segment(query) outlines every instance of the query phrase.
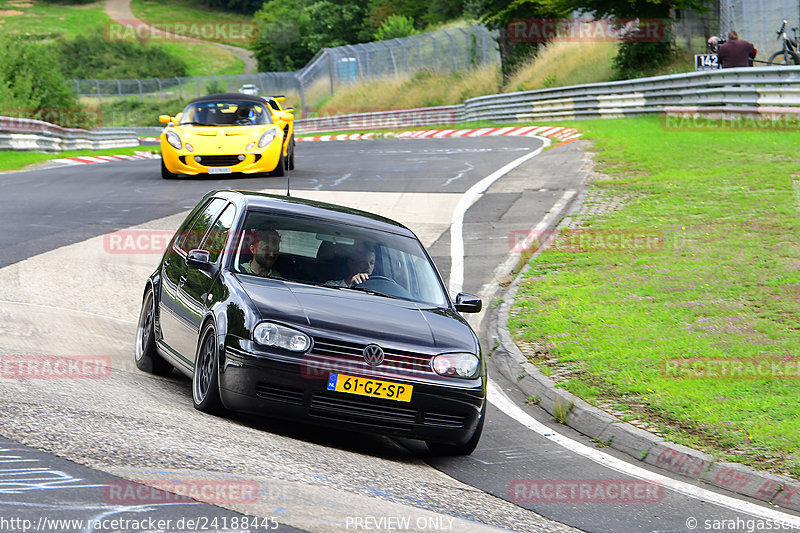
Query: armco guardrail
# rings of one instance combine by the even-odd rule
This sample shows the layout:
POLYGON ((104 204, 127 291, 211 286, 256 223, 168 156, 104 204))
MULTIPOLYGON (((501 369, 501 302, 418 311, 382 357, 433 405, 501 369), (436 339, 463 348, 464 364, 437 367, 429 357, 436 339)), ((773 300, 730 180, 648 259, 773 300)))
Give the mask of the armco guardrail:
POLYGON ((800 67, 781 67, 744 68, 673 75, 497 95, 474 98, 466 101, 464 116, 466 121, 485 120, 512 122, 563 119, 602 118, 660 113, 668 106, 710 106, 737 105, 753 107, 770 106, 800 106, 800 67))
POLYGON ((463 122, 464 105, 447 106, 362 113, 342 115, 334 115, 295 120, 295 129, 298 133, 311 132, 322 132, 365 129, 374 129, 404 127, 414 127, 435 124, 448 125, 463 122))
POLYGON ((800 66, 743 68, 673 75, 485 96, 469 99, 461 106, 454 106, 321 117, 296 121, 296 131, 304 133, 353 129, 373 129, 488 120, 494 122, 530 122, 550 120, 609 118, 661 113, 668 107, 682 106, 697 107, 722 106, 743 106, 751 108, 800 106, 800 66))
POLYGON ((59 152, 66 150, 75 150, 86 149, 97 150, 111 148, 138 146, 139 142, 137 135, 132 131, 118 130, 91 131, 80 129, 64 128, 53 124, 38 120, 10 117, 0 117, 0 150, 39 151, 59 152))

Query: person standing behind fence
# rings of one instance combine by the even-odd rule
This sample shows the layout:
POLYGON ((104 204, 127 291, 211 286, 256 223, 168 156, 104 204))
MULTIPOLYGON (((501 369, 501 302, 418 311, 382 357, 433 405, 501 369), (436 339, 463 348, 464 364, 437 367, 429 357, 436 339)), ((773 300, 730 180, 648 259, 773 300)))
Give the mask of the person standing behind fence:
POLYGON ((738 34, 734 31, 730 31, 728 35, 728 41, 719 47, 718 56, 722 68, 746 67, 751 66, 750 60, 751 56, 755 56, 755 49, 752 43, 738 38, 738 34))

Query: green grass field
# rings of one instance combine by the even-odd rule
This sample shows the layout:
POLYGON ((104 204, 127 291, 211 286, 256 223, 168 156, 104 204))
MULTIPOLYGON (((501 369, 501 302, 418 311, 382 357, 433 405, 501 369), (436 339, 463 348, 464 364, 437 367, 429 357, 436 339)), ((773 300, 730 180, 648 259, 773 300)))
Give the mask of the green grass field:
POLYGON ((247 17, 224 11, 216 10, 200 5, 191 0, 173 0, 168 3, 159 2, 152 0, 132 0, 131 9, 137 18, 152 25, 174 27, 177 23, 185 26, 187 36, 231 45, 246 48, 248 44, 256 35, 256 28, 252 17, 247 17))
POLYGON ((58 153, 51 153, 24 151, 0 151, 0 171, 10 171, 22 169, 26 167, 54 159, 82 156, 115 155, 131 155, 138 151, 157 151, 159 147, 127 147, 102 150, 82 150, 66 151, 58 153))
MULTIPOLYGON (((28 2, 0 0, 0 17, 4 21, 0 26, 0 33, 7 34, 15 33, 33 35, 43 39, 53 39, 59 36, 75 37, 90 28, 102 26, 109 35, 114 35, 114 26, 109 26, 111 19, 104 13, 104 1, 85 5, 64 5, 39 2, 28 2)), ((208 33, 209 24, 214 26, 210 40, 224 42, 219 36, 230 35, 239 29, 243 32, 253 30, 247 20, 232 14, 191 7, 191 2, 184 1, 180 3, 181 15, 176 16, 174 3, 168 6, 142 0, 133 2, 134 13, 147 15, 141 18, 147 21, 161 24, 181 22, 190 28, 197 28, 208 33), (136 10, 137 4, 142 8, 141 12, 136 10)), ((168 53, 181 59, 187 64, 187 74, 191 76, 218 75, 236 75, 244 72, 244 62, 227 51, 212 45, 200 43, 162 42, 156 39, 151 44, 164 48, 168 53)), ((242 40, 228 39, 232 45, 247 46, 242 40)))
MULTIPOLYGON (((191 37, 246 48, 257 32, 252 19, 228 12, 215 10, 198 5, 190 0, 176 0, 167 4, 150 0, 132 0, 131 9, 137 18, 160 29, 170 30, 182 26, 181 34, 191 37)), ((244 62, 226 51, 214 46, 197 43, 170 42, 162 43, 154 40, 154 44, 164 47, 167 52, 183 60, 187 64, 189 76, 216 75, 235 75, 244 73, 244 62)))
POLYGON ((666 131, 656 118, 572 122, 595 146, 599 168, 609 179, 594 183, 595 203, 610 198, 627 199, 623 209, 585 219, 583 235, 563 231, 552 247, 533 259, 522 283, 509 324, 515 337, 547 375, 559 375, 559 385, 592 402, 654 427, 667 439, 708 450, 721 458, 800 476, 800 380, 780 373, 795 373, 800 360, 800 242, 800 165, 795 132, 759 131, 666 131), (756 377, 725 374, 723 368, 767 369, 756 377), (633 236, 633 245, 622 249, 619 238, 633 236))
POLYGON ((46 3, 42 2, 27 2, 0 0, 0 10, 3 22, 0 26, 0 32, 8 34, 13 33, 39 36, 43 38, 52 38, 62 35, 73 37, 79 35, 87 28, 91 28, 108 23, 111 19, 104 13, 104 2, 73 6, 46 3))
POLYGON ((163 48, 166 52, 181 59, 187 64, 187 76, 208 76, 235 75, 244 73, 244 62, 227 51, 211 44, 197 43, 152 43, 163 48))

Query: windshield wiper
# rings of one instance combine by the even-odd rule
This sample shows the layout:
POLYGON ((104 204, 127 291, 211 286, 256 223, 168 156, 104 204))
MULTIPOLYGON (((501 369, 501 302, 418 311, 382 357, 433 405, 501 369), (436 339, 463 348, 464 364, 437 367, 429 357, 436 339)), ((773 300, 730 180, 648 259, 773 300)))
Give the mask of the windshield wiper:
POLYGON ((357 286, 347 287, 349 286, 338 286, 334 288, 342 289, 346 289, 368 293, 368 294, 381 296, 393 299, 403 299, 396 296, 377 291, 365 287, 357 286))
POLYGON ((216 126, 216 124, 210 123, 201 122, 193 121, 189 121, 187 122, 183 122, 179 124, 182 125, 190 125, 209 126, 216 126))

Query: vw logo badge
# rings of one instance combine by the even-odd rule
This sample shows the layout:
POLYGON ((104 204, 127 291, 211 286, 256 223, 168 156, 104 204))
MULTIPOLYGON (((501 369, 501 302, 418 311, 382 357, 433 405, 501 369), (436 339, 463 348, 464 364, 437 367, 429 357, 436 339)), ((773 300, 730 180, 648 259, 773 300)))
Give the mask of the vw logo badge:
POLYGON ((370 344, 365 347, 363 351, 363 356, 366 363, 372 366, 377 366, 383 363, 384 357, 384 353, 381 347, 375 344, 370 344))

